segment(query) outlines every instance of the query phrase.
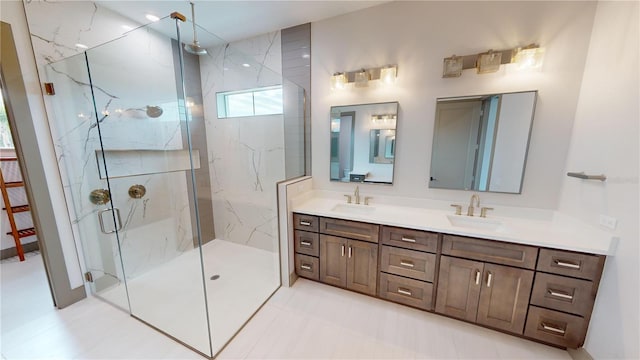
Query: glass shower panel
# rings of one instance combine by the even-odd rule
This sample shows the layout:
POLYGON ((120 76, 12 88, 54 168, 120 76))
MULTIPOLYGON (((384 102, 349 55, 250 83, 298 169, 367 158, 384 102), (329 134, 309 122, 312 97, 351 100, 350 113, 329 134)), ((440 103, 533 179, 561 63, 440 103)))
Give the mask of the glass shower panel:
POLYGON ((110 195, 107 182, 98 176, 98 165, 94 150, 101 148, 96 121, 105 115, 95 115, 85 54, 83 53, 44 66, 47 80, 55 85, 56 95, 45 97, 48 112, 51 123, 51 131, 69 214, 72 221, 72 228, 75 238, 81 241, 80 247, 84 256, 85 269, 93 294, 106 300, 128 311, 129 307, 124 281, 124 276, 115 235, 108 235, 99 231, 100 226, 98 216, 101 211, 110 208, 110 195))
MULTIPOLYGON (((199 56, 198 69, 185 68, 185 72, 198 71, 201 75, 208 160, 216 237, 203 246, 203 251, 211 327, 213 352, 217 353, 274 292, 280 285, 280 274, 276 183, 286 178, 284 116, 281 109, 278 114, 265 114, 255 110, 250 116, 219 118, 217 93, 253 93, 253 107, 265 106, 267 98, 254 95, 263 91, 281 94, 269 97, 269 108, 287 108, 287 101, 300 104, 302 91, 293 84, 288 84, 288 97, 284 92, 282 75, 269 68, 281 68, 279 31, 245 41, 207 46, 208 56, 199 56)), ((206 44, 209 33, 198 28, 199 41, 206 44)))
POLYGON ((199 149, 189 149, 186 119, 186 103, 182 95, 178 42, 153 28, 175 27, 174 20, 167 18, 156 24, 131 31, 125 37, 86 51, 88 62, 100 134, 101 147, 91 149, 98 160, 98 177, 108 180, 114 212, 103 216, 106 232, 115 231, 120 249, 131 315, 164 332, 205 355, 211 356, 210 339, 198 231, 193 220, 197 212, 192 185, 192 163, 195 168, 201 167, 199 149))

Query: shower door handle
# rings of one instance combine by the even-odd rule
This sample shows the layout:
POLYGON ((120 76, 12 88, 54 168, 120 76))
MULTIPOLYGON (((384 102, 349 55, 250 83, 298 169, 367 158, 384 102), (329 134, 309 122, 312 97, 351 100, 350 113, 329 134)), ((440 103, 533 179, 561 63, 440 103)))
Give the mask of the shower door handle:
POLYGON ((114 233, 122 229, 122 223, 120 215, 120 212, 118 208, 110 208, 99 211, 97 214, 99 222, 101 232, 105 234, 109 234, 114 233), (116 227, 114 230, 106 231, 105 228, 104 224, 103 215, 105 212, 110 212, 108 211, 113 211, 117 222, 116 227))

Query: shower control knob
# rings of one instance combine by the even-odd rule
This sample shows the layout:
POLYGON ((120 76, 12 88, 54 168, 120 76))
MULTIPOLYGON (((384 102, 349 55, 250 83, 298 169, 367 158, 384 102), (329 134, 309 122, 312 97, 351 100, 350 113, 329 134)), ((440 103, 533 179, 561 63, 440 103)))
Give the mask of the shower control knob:
POLYGON ((128 193, 131 198, 138 199, 143 198, 146 193, 146 189, 143 185, 137 184, 133 185, 129 188, 128 193))
POLYGON ((90 202, 96 205, 103 205, 110 201, 110 194, 109 190, 105 189, 97 189, 90 192, 89 198, 90 202))

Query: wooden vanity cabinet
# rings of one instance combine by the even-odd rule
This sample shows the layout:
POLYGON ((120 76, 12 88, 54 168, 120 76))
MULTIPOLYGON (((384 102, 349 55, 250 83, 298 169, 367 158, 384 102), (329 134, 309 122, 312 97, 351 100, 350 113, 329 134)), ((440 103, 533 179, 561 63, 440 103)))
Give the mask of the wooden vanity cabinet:
POLYGON ((439 234, 435 233, 387 226, 382 227, 382 244, 380 248, 380 264, 378 296, 391 301, 427 310, 433 310, 434 283, 436 274, 437 252, 439 241, 439 234))
POLYGON ((583 345, 591 316, 599 283, 604 266, 605 256, 551 249, 541 249, 532 293, 524 335, 527 337, 562 347, 577 348, 583 345))
POLYGON ((521 335, 524 328, 534 276, 534 270, 480 261, 496 258, 504 259, 507 264, 517 263, 523 266, 534 267, 538 248, 520 245, 500 243, 484 240, 445 235, 443 242, 443 254, 440 260, 440 268, 436 304, 436 312, 521 335), (451 254, 464 255, 467 259, 450 256, 451 254))
POLYGON ((320 273, 319 280, 328 284, 341 287, 371 295, 375 295, 376 291, 378 247, 376 244, 355 240, 320 234, 320 273))
POLYGON ((579 348, 584 343, 606 257, 604 256, 447 234, 302 214, 294 214, 294 241, 296 273, 303 277, 452 317, 525 337, 536 341, 567 348, 579 348))
POLYGON ((371 295, 375 295, 377 287, 378 242, 379 225, 300 214, 294 214, 294 243, 296 263, 296 273, 300 276, 371 295))
POLYGON ((293 214, 294 232, 294 252, 295 270, 297 275, 303 277, 314 280, 319 280, 319 236, 317 232, 319 227, 319 218, 316 216, 301 214, 293 214))

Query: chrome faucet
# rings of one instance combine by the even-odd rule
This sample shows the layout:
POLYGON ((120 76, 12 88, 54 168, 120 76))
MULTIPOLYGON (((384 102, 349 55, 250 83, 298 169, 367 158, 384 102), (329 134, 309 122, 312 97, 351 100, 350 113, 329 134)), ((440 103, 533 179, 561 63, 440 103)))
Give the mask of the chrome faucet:
POLYGON ((360 201, 359 188, 357 185, 355 189, 354 196, 355 204, 360 204, 360 201))
POLYGON ((474 198, 476 201, 476 207, 480 208, 480 202, 479 195, 475 194, 473 194, 470 199, 470 203, 468 209, 467 216, 474 216, 474 198))

